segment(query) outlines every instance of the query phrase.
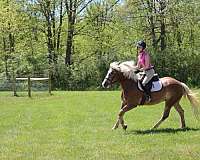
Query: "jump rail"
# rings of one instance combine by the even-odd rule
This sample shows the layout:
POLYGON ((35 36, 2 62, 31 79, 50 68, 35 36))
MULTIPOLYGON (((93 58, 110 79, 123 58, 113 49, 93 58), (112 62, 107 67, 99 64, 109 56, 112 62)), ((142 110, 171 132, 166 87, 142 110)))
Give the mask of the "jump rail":
POLYGON ((31 78, 30 76, 26 78, 19 78, 21 77, 15 78, 13 78, 13 88, 14 96, 17 96, 16 91, 16 81, 20 80, 23 81, 28 81, 28 96, 31 97, 31 82, 34 81, 44 81, 48 80, 48 86, 49 90, 48 88, 49 94, 51 94, 51 88, 52 84, 51 86, 51 80, 50 76, 47 78, 31 78))

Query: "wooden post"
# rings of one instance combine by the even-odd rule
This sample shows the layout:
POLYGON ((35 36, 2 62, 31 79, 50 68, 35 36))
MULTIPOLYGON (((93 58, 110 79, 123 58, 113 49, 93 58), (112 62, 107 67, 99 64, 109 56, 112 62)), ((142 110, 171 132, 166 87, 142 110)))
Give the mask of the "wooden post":
POLYGON ((51 95, 52 84, 51 83, 51 71, 49 69, 48 80, 49 93, 51 95))
POLYGON ((14 72, 13 73, 13 78, 12 76, 13 82, 12 80, 13 86, 13 95, 16 96, 17 96, 16 89, 16 78, 14 72))
POLYGON ((31 97, 31 83, 30 76, 28 76, 28 96, 31 97))

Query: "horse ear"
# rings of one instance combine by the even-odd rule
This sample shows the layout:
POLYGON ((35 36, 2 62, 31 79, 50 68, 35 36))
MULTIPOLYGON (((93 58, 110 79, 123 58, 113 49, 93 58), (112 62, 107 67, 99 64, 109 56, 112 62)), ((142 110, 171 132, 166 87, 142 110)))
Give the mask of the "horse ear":
POLYGON ((120 65, 119 67, 120 62, 114 62, 110 64, 110 67, 115 70, 120 71, 120 65))
POLYGON ((120 71, 121 69, 119 65, 117 66, 116 67, 115 69, 114 67, 115 70, 120 71))
POLYGON ((120 69, 120 67, 118 66, 111 66, 112 69, 119 71, 120 69))
POLYGON ((116 62, 119 66, 121 63, 121 61, 116 62))

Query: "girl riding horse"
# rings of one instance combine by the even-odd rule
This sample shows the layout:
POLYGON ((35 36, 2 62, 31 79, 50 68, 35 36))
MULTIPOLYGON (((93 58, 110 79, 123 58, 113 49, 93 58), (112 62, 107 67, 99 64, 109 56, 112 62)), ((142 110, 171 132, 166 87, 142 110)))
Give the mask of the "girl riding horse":
POLYGON ((151 100, 150 88, 147 86, 148 82, 152 79, 155 73, 154 68, 151 64, 150 56, 149 53, 144 49, 146 48, 146 44, 145 42, 141 40, 142 41, 137 42, 137 49, 139 53, 138 56, 137 67, 141 72, 142 70, 145 76, 143 80, 141 80, 142 87, 145 93, 145 101, 150 102, 151 100))
MULTIPOLYGON (((118 62, 114 62, 110 64, 110 68, 102 84, 103 87, 106 88, 110 87, 113 83, 118 82, 119 82, 122 88, 122 92, 121 97, 122 102, 116 123, 114 124, 113 129, 119 128, 118 127, 120 123, 124 129, 128 128, 124 121, 123 117, 126 112, 136 107, 141 104, 141 100, 143 97, 143 93, 138 87, 137 71, 137 67, 133 65, 135 63, 130 63, 129 61, 127 62, 120 63, 118 62)), ((153 128, 157 128, 169 115, 171 108, 174 107, 179 114, 181 121, 181 128, 185 128, 186 126, 185 124, 184 111, 180 104, 180 99, 181 101, 182 96, 187 96, 187 97, 191 103, 191 105, 196 116, 199 116, 199 108, 200 104, 199 104, 198 100, 192 92, 188 87, 187 85, 173 78, 169 77, 165 77, 160 79, 161 82, 163 86, 161 90, 160 91, 152 92, 151 95, 151 102, 145 102, 146 105, 152 105, 157 104, 163 101, 165 101, 165 105, 163 114, 161 118, 153 127, 153 128)))

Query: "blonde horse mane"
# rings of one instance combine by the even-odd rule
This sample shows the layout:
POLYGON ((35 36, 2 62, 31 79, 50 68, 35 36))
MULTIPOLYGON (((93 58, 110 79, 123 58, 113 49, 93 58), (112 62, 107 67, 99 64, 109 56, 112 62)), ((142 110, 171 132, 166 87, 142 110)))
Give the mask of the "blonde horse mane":
POLYGON ((137 74, 134 72, 138 70, 137 69, 134 61, 126 61, 121 63, 119 62, 114 62, 110 64, 110 68, 111 68, 120 72, 123 73, 123 74, 126 78, 131 79, 136 81, 137 79, 137 74))

